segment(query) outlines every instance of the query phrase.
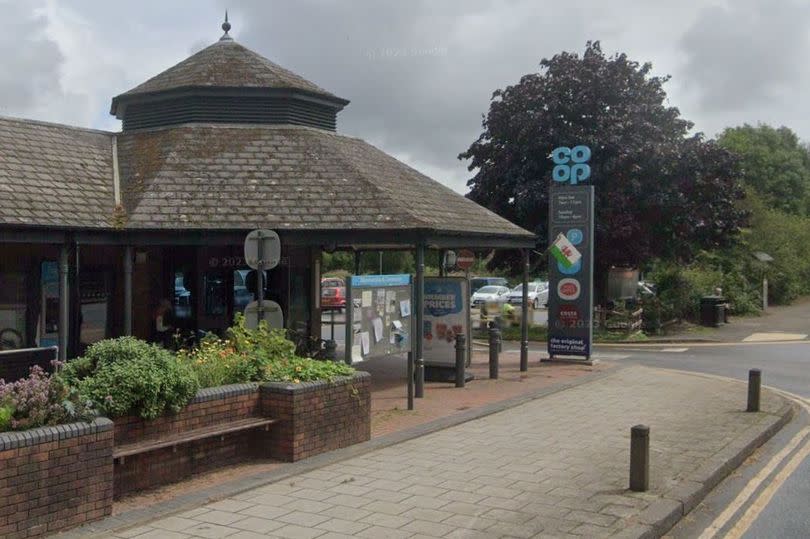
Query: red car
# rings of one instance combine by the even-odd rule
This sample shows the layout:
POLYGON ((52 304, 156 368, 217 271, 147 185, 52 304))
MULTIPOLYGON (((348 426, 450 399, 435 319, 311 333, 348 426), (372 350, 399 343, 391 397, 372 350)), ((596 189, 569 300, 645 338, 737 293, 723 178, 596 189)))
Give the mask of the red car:
POLYGON ((345 287, 327 287, 321 289, 321 306, 322 310, 330 310, 337 309, 339 312, 346 307, 346 292, 345 287))

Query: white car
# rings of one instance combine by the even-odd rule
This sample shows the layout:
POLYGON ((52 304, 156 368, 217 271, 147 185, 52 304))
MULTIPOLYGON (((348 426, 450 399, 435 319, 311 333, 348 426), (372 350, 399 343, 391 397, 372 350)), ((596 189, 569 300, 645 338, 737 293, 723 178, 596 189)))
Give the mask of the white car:
MULTIPOLYGON (((549 290, 547 282, 533 282, 528 284, 528 299, 533 308, 538 309, 546 305, 548 301, 548 296, 549 290)), ((517 285, 508 295, 507 301, 513 305, 521 305, 523 296, 523 285, 517 285)))
POLYGON ((509 291, 509 288, 505 286, 488 285, 481 288, 472 295, 471 302, 472 306, 479 306, 490 303, 496 303, 501 304, 506 302, 509 291))

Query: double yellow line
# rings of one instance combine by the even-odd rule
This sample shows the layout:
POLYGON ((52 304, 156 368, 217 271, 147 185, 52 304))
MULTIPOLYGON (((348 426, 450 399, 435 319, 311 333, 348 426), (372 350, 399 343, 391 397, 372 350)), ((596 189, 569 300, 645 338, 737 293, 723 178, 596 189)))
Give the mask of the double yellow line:
MULTIPOLYGON (((805 427, 794 436, 787 445, 783 448, 750 480, 739 494, 713 522, 700 534, 700 539, 713 539, 720 531, 747 502, 775 470, 793 453, 793 455, 749 505, 725 536, 726 539, 736 539, 742 536, 770 502, 777 491, 796 470, 803 461, 810 456, 810 427, 805 427)), ((801 405, 806 412, 810 413, 810 400, 788 392, 770 388, 773 391, 779 393, 801 405)))

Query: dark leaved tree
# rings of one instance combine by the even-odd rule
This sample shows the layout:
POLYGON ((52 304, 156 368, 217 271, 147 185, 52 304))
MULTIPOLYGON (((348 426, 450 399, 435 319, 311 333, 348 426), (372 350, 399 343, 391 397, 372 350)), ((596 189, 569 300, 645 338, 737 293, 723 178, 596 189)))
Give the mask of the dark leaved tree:
MULTIPOLYGON (((540 248, 547 247, 548 196, 553 165, 549 156, 555 147, 583 144, 592 147, 591 180, 596 187, 596 222, 595 267, 597 280, 611 266, 637 266, 655 256, 687 260, 699 249, 708 249, 729 243, 745 218, 734 202, 743 196, 736 159, 732 154, 698 134, 688 135, 693 124, 681 118, 678 108, 667 106, 663 85, 669 78, 651 76, 651 65, 631 61, 623 53, 607 58, 597 42, 588 42, 584 55, 564 52, 541 62, 541 72, 523 76, 518 84, 494 92, 490 109, 483 122, 484 133, 458 158, 470 160, 469 170, 476 173, 468 182, 471 199, 537 234, 540 248)), ((519 267, 514 254, 506 250, 492 261, 497 266, 519 267)))

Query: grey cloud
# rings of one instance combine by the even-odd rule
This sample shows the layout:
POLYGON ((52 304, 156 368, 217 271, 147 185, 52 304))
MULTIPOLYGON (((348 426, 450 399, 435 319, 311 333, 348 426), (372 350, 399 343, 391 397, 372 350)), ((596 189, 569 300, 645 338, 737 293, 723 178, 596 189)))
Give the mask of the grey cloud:
POLYGON ((44 35, 47 21, 43 16, 35 15, 32 11, 32 5, 27 3, 3 3, 3 16, 6 23, 0 35, 0 51, 3 57, 3 68, 0 72, 0 110, 7 115, 22 115, 34 109, 44 100, 58 96, 60 90, 59 79, 61 66, 64 59, 57 44, 44 35), (15 24, 7 24, 11 20, 15 24))
POLYGON ((744 107, 762 104, 764 100, 776 98, 783 90, 800 81, 809 42, 807 28, 810 21, 810 5, 789 0, 769 2, 743 0, 730 2, 725 6, 713 6, 702 10, 693 26, 686 31, 681 42, 688 59, 683 72, 687 81, 699 92, 700 106, 707 111, 738 110, 744 107))

